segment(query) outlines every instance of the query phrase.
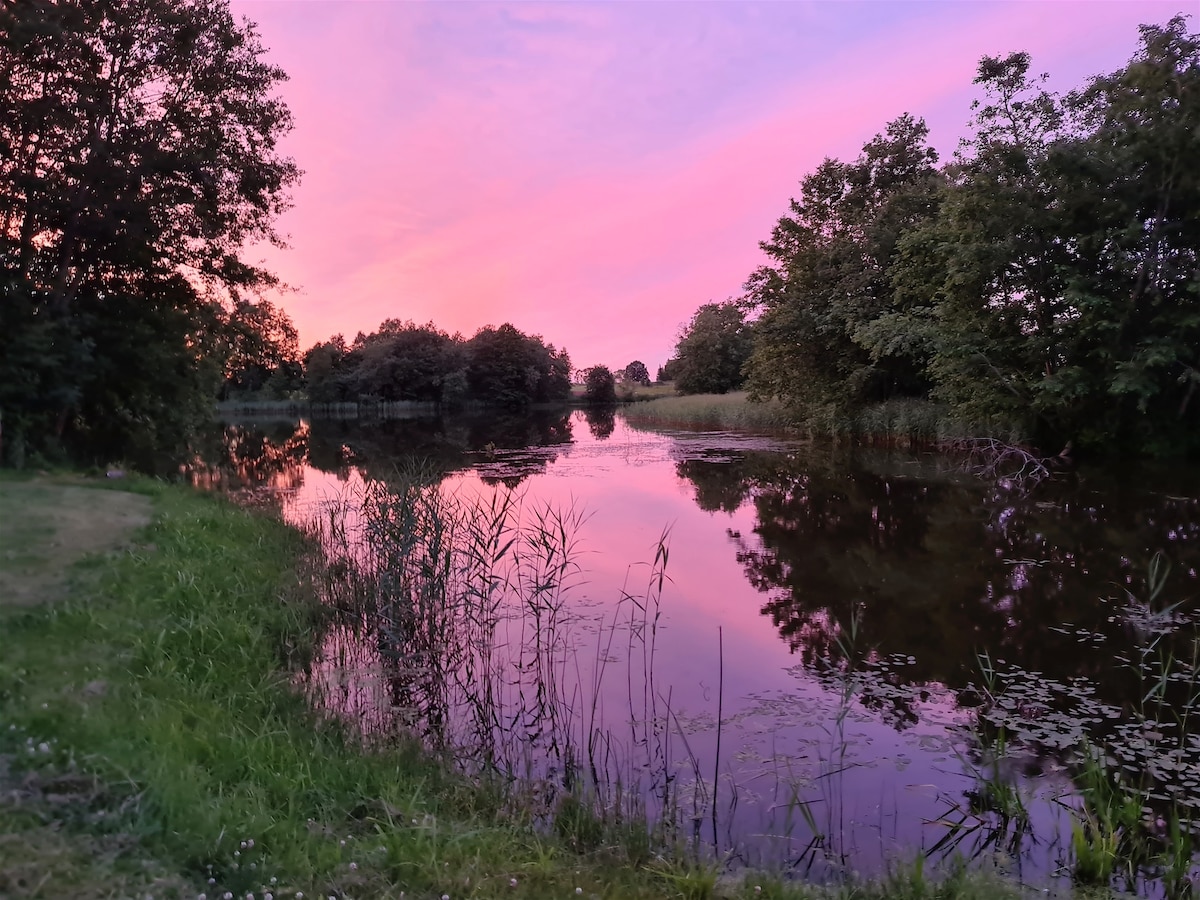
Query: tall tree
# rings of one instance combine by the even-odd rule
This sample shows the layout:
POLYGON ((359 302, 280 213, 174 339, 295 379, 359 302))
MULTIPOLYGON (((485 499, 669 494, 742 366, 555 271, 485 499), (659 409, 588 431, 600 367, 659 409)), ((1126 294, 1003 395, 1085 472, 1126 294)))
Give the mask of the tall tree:
POLYGON ((1064 301, 1063 278, 1069 253, 1063 240, 1058 187, 1049 176, 1047 162, 1064 122, 1060 101, 1041 87, 1044 78, 1031 78, 1029 54, 1015 53, 1003 58, 983 57, 974 82, 984 90, 984 100, 974 102, 973 134, 964 140, 950 171, 953 186, 943 206, 941 220, 923 233, 943 242, 939 268, 920 273, 932 275, 937 283, 929 287, 939 298, 939 351, 932 363, 940 397, 950 402, 966 419, 980 423, 1007 423, 1028 431, 1037 413, 1031 385, 1040 379, 1053 377, 1063 363, 1063 327, 1071 312, 1064 301))
POLYGON ((273 224, 299 171, 278 149, 278 140, 290 127, 290 113, 273 92, 285 73, 263 61, 263 48, 251 24, 235 22, 225 0, 24 0, 0 5, 0 289, 4 297, 0 335, 0 408, 8 428, 35 444, 59 440, 95 455, 125 455, 126 441, 153 421, 161 439, 184 437, 220 381, 223 340, 213 340, 228 321, 230 306, 275 282, 270 273, 247 262, 241 249, 252 241, 279 241, 273 224), (114 319, 133 314, 145 350, 160 363, 134 391, 116 390, 111 378, 128 349, 114 319), (152 372, 167 367, 172 378, 155 378, 152 372))
POLYGON ((1164 453, 1197 448, 1195 392, 1200 376, 1200 175, 1193 161, 1200 158, 1200 40, 1179 16, 1165 26, 1143 26, 1139 51, 1127 65, 1061 100, 1047 95, 1029 75, 1027 54, 982 60, 977 80, 987 97, 978 107, 975 134, 965 143, 939 228, 944 271, 937 285, 941 336, 931 367, 938 394, 971 420, 1002 419, 1019 425, 1045 447, 1067 442, 1108 452, 1164 453))
POLYGON ((909 230, 933 216, 940 200, 942 179, 935 166, 938 154, 927 145, 928 129, 923 121, 905 114, 866 144, 860 156, 851 164, 828 158, 801 182, 801 198, 790 201, 791 213, 781 218, 762 247, 772 262, 754 273, 747 283, 747 300, 762 313, 756 323, 754 351, 747 366, 750 389, 758 396, 778 396, 798 408, 829 404, 847 406, 892 395, 920 393, 926 388, 923 373, 929 343, 909 327, 909 298, 897 292, 893 279, 903 257, 902 239, 909 230))
POLYGON ((702 305, 684 328, 677 344, 673 373, 678 390, 683 394, 706 393, 722 393, 739 388, 743 381, 742 369, 750 353, 751 345, 751 331, 741 307, 732 300, 721 304, 711 303, 702 305))
POLYGON ((301 370, 297 331, 289 316, 266 298, 253 302, 247 299, 238 299, 230 311, 226 330, 229 343, 227 352, 226 375, 222 396, 227 398, 231 393, 258 392, 271 385, 293 389, 299 386, 301 370))

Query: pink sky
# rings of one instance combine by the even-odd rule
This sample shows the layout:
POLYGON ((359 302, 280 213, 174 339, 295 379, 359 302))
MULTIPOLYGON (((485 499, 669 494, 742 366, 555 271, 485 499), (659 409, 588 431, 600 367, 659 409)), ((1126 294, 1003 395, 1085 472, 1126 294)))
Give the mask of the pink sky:
POLYGON ((575 366, 644 361, 653 372, 670 355, 680 327, 701 303, 733 297, 762 258, 758 248, 808 172, 826 156, 850 158, 889 120, 907 111, 925 118, 943 159, 953 151, 969 117, 978 57, 1027 49, 1058 91, 1079 86, 1087 76, 1121 67, 1137 47, 1137 27, 1195 9, 1195 0, 970 2, 614 3, 443 3, 274 0, 233 0, 233 11, 256 22, 271 59, 291 75, 283 91, 297 122, 284 147, 306 173, 281 224, 291 249, 257 251, 297 291, 281 298, 306 347, 333 334, 374 330, 385 317, 429 321, 470 337, 480 326, 508 322, 569 350, 575 366))

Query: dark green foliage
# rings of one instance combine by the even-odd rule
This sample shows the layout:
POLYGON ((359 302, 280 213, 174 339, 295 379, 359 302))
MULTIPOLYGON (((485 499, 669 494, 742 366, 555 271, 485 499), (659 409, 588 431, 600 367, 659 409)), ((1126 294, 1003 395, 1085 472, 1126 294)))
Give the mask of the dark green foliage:
POLYGON ((948 205, 943 247, 947 276, 941 287, 944 336, 933 367, 940 395, 970 413, 993 411, 1020 421, 1043 445, 1058 446, 1070 439, 1081 447, 1111 452, 1163 453, 1196 450, 1194 394, 1200 342, 1200 309, 1196 274, 1200 259, 1200 175, 1192 161, 1200 156, 1200 41, 1178 16, 1165 26, 1141 28, 1142 47, 1126 67, 1060 100, 1043 93, 1027 80, 1028 57, 1022 54, 981 62, 979 78, 990 101, 980 108, 974 139, 964 147, 961 179, 948 205))
POLYGON ((310 402, 321 403, 344 401, 404 401, 433 403, 454 407, 469 401, 510 408, 521 408, 533 403, 564 402, 570 395, 570 363, 568 354, 544 343, 540 337, 525 335, 510 324, 482 329, 469 341, 445 333, 431 323, 422 326, 389 318, 373 334, 359 334, 349 346, 341 335, 309 349, 304 356, 304 369, 310 402))
POLYGON ((926 144, 928 131, 923 121, 904 115, 888 125, 886 131, 869 141, 853 164, 828 159, 802 182, 801 200, 791 200, 791 215, 782 217, 763 248, 773 263, 756 271, 747 284, 748 298, 760 311, 753 354, 748 367, 750 389, 758 396, 777 396, 797 408, 827 405, 843 408, 895 396, 919 394, 928 386, 922 372, 929 341, 909 320, 926 300, 896 291, 893 281, 906 256, 901 238, 915 226, 928 221, 936 211, 941 194, 936 152, 926 144))
POLYGON ((586 370, 584 381, 585 385, 584 400, 590 404, 612 404, 616 402, 615 379, 614 375, 606 366, 598 365, 586 370))
MULTIPOLYGON (((116 0, 108 3, 31 1, 0 6, 0 349, 0 410, 10 448, 19 444, 45 453, 66 450, 91 458, 133 457, 141 463, 162 451, 178 450, 210 408, 232 348, 246 351, 255 291, 275 283, 270 274, 243 261, 238 254, 247 242, 276 239, 272 224, 299 172, 276 150, 276 142, 290 127, 289 112, 272 93, 284 74, 261 60, 263 50, 250 26, 235 23, 225 0, 116 0)), ((236 378, 256 378, 248 369, 230 373, 236 378)))
POLYGON ((482 328, 466 345, 467 359, 466 380, 472 398, 491 405, 517 407, 532 403, 565 401, 570 395, 570 362, 566 351, 556 351, 553 345, 545 345, 539 336, 527 336, 508 323, 496 328, 482 328))
POLYGON ((370 335, 359 334, 346 355, 347 372, 345 386, 350 397, 368 396, 387 401, 442 402, 446 380, 465 366, 462 342, 437 329, 432 323, 422 326, 390 319, 382 323, 378 331, 370 335))
POLYGON ((677 344, 672 374, 680 392, 685 394, 706 393, 722 393, 739 388, 743 381, 742 370, 751 350, 751 327, 746 323, 743 311, 735 302, 728 301, 720 304, 711 303, 701 306, 686 327, 677 344))
POLYGON ((777 396, 816 421, 829 410, 852 414, 866 403, 896 396, 932 396, 969 428, 995 433, 1017 430, 1052 452, 1070 441, 1079 449, 1104 453, 1169 454, 1200 450, 1195 394, 1200 372, 1200 170, 1200 40, 1178 16, 1164 26, 1142 26, 1140 49, 1126 66, 1062 98, 1045 92, 1025 52, 981 60, 975 82, 982 90, 971 133, 951 164, 936 170, 923 123, 905 115, 867 145, 854 164, 828 160, 802 182, 802 193, 763 247, 773 261, 749 279, 746 298, 760 309, 748 384, 757 397, 777 396))
POLYGON ((229 316, 227 329, 229 344, 226 377, 221 394, 222 400, 241 394, 266 394, 269 399, 282 399, 301 386, 302 369, 299 356, 297 332, 288 315, 267 300, 253 302, 242 300, 235 304, 229 316))
POLYGON ((628 382, 639 384, 643 386, 649 386, 651 382, 648 370, 645 364, 638 360, 634 360, 625 367, 623 371, 623 379, 628 382))

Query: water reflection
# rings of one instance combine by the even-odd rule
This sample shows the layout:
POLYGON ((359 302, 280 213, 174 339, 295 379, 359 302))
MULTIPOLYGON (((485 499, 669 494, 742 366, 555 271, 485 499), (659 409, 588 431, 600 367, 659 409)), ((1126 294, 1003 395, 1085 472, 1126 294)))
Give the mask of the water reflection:
POLYGON ((1127 653, 1132 649, 1127 625, 1113 614, 1130 596, 1145 592, 1145 571, 1154 553, 1162 548, 1175 575, 1158 601, 1165 605, 1189 602, 1194 594, 1200 502, 1191 498, 1112 490, 1102 482, 1064 479, 1027 498, 965 482, 948 474, 918 479, 904 472, 871 470, 869 458, 846 457, 834 468, 775 453, 746 453, 713 461, 698 457, 678 463, 675 472, 695 485, 695 502, 703 510, 733 512, 744 502, 752 502, 756 520, 751 532, 729 531, 748 583, 766 597, 761 609, 794 653, 808 664, 840 655, 838 638, 851 616, 860 621, 861 641, 881 655, 900 653, 916 658, 906 678, 962 688, 978 679, 978 655, 1009 659, 1056 678, 1087 677, 1120 694, 1127 686, 1114 674, 1110 656, 1095 653, 1094 643, 1104 640, 1110 652, 1127 653), (1087 640, 1053 627, 1065 622, 1089 632, 1087 640))
POLYGON ((557 410, 507 416, 462 416, 450 419, 434 416, 417 416, 380 419, 325 419, 272 422, 243 421, 223 424, 206 435, 184 473, 194 485, 207 489, 237 490, 242 488, 301 489, 306 467, 347 480, 353 472, 366 479, 388 479, 401 461, 418 458, 445 475, 495 458, 498 451, 520 451, 504 454, 504 465, 492 465, 489 480, 514 487, 531 475, 543 472, 558 455, 554 448, 572 443, 573 427, 569 411, 557 410))
MULTIPOLYGON (((514 490, 517 502, 586 508, 584 579, 562 609, 572 634, 558 658, 557 697, 586 697, 598 720, 636 722, 637 737, 603 739, 611 772, 628 775, 619 754, 638 754, 648 791, 674 785, 681 822, 697 811, 707 842, 750 862, 798 863, 816 877, 849 866, 869 872, 922 847, 972 854, 1005 845, 1043 878, 1058 869, 1069 831, 1053 798, 1073 791, 1067 752, 1085 738, 1102 740, 1145 693, 1144 674, 1113 660, 1138 660, 1148 645, 1187 658, 1153 623, 1168 606, 1183 615, 1193 610, 1200 529, 1200 483, 1185 471, 1072 474, 1024 497, 964 476, 944 459, 823 449, 741 436, 638 432, 600 409, 520 418, 409 419, 375 423, 325 421, 270 427, 228 426, 206 450, 210 464, 192 469, 195 482, 214 488, 259 483, 281 496, 285 515, 303 519, 347 486, 382 483, 403 459, 422 458, 453 496, 489 498, 514 490), (599 642, 629 606, 627 599, 665 524, 673 530, 653 655, 599 642), (982 784, 988 772, 1028 799, 1028 819, 1018 828, 982 784), (1147 604, 1146 565, 1162 549, 1172 571, 1160 594, 1147 604), (981 658, 995 665, 1011 710, 981 687, 981 658), (996 743, 1015 737, 1024 744, 997 755, 996 743), (643 701, 636 715, 628 708, 635 684, 643 701), (603 668, 611 687, 595 687, 603 668)), ((320 677, 338 708, 374 729, 417 728, 441 743, 479 712, 476 675, 450 666, 438 682, 458 692, 435 697, 430 664, 411 665, 412 640, 378 622, 332 633, 320 677)), ((539 746, 544 772, 570 770, 580 758, 555 756, 556 724, 530 716, 508 718, 526 731, 492 729, 510 747, 539 746)), ((533 677, 518 688, 536 698, 544 686, 527 663, 495 655, 488 664, 533 677)), ((566 727, 581 747, 595 744, 593 724, 574 719, 566 727)))

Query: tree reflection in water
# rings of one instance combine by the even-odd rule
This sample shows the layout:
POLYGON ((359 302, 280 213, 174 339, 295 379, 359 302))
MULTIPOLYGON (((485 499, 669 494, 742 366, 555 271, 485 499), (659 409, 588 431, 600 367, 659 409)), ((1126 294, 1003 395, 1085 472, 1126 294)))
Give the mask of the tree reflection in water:
POLYGON ((1021 660, 1023 666, 1058 678, 1087 677, 1115 697, 1126 693, 1127 677, 1111 665, 1112 658, 1059 627, 1067 622, 1103 641, 1117 654, 1131 650, 1131 636, 1112 605, 1138 590, 1146 563, 1157 548, 1165 549, 1177 575, 1162 603, 1186 601, 1194 589, 1200 531, 1200 503, 1191 498, 1116 491, 1098 493, 1096 484, 1072 479, 1045 485, 1034 495, 1022 496, 948 475, 917 479, 897 470, 885 457, 847 455, 836 466, 778 453, 745 452, 711 461, 698 457, 678 462, 675 472, 695 486, 695 501, 702 510, 731 512, 747 501, 754 505, 754 533, 729 532, 749 584, 766 597, 761 609, 805 666, 840 657, 844 622, 859 617, 858 643, 879 659, 895 654, 914 658, 903 676, 908 683, 938 683, 960 689, 978 680, 978 654, 1021 660))

